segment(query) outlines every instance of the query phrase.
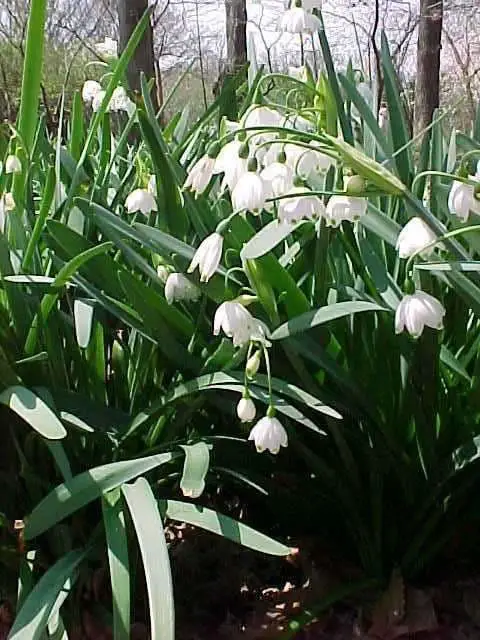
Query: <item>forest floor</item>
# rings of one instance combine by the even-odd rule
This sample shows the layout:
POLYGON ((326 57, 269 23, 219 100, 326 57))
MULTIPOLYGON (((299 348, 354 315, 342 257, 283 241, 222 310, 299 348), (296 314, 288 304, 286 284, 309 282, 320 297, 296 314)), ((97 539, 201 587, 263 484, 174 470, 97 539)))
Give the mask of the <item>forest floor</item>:
MULTIPOLYGON (((226 540, 186 525, 167 527, 167 538, 170 542, 176 613, 176 640, 356 640, 480 640, 480 578, 456 575, 447 580, 440 579, 431 584, 406 585, 398 574, 394 574, 388 588, 383 594, 365 584, 361 585, 355 572, 323 557, 312 540, 299 545, 299 552, 288 559, 269 556, 245 549, 226 540)), ((82 622, 69 634, 69 640, 113 640, 112 630, 101 619, 102 606, 97 606, 102 600, 105 608, 111 602, 106 568, 99 571, 82 597, 80 606, 82 622)), ((150 640, 146 624, 148 617, 148 601, 142 584, 138 586, 134 605, 136 621, 132 627, 131 640, 150 640)), ((0 604, 0 640, 6 640, 13 615, 11 606, 7 600, 0 604)))

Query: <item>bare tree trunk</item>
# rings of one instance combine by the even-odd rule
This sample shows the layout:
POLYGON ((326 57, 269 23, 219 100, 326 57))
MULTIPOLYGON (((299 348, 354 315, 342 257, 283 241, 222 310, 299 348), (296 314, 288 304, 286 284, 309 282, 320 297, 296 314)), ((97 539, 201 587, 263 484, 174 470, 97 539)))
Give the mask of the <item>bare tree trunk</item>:
POLYGON ((443 0, 420 0, 420 16, 418 28, 417 63, 417 74, 415 86, 415 132, 420 132, 431 123, 434 111, 439 105, 440 64, 443 15, 443 0))
POLYGON ((226 16, 226 31, 227 53, 227 72, 230 74, 238 72, 247 62, 247 39, 246 35, 247 13, 245 0, 225 0, 226 16))
MULTIPOLYGON (((140 75, 142 71, 148 80, 156 77, 153 44, 153 30, 150 22, 129 64, 127 72, 127 78, 130 89, 137 91, 141 91, 140 75)), ((120 49, 123 51, 131 36, 137 24, 140 20, 148 7, 148 0, 118 0, 118 5, 120 32, 120 49)), ((152 90, 152 99, 157 107, 157 92, 152 90)))

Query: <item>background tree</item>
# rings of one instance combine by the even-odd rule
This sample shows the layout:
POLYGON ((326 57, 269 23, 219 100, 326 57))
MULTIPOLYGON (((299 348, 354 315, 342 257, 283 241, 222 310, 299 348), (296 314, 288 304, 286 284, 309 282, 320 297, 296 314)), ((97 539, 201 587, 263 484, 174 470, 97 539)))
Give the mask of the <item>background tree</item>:
MULTIPOLYGON (((127 72, 127 78, 129 86, 132 90, 141 91, 141 73, 143 72, 148 79, 157 78, 156 67, 154 58, 153 37, 153 30, 150 21, 130 62, 127 72)), ((119 24, 120 46, 122 51, 128 42, 136 26, 148 7, 148 0, 119 0, 118 6, 119 16, 119 24)), ((152 98, 159 102, 155 91, 152 91, 152 98)))
POLYGON ((246 32, 247 24, 247 9, 245 0, 225 0, 226 20, 227 69, 228 73, 235 73, 247 64, 247 36, 246 32))
POLYGON ((443 18, 443 0, 420 0, 420 11, 418 29, 417 54, 417 70, 415 86, 415 131, 422 131, 431 122, 434 111, 440 104, 440 67, 443 18))

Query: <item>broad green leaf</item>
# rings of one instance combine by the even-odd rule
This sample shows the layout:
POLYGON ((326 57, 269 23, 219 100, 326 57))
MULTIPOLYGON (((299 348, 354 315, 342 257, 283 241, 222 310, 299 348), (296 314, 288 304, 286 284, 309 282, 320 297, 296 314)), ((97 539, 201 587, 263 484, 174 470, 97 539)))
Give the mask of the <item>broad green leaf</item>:
POLYGON ((164 532, 164 526, 159 511, 157 503, 149 484, 144 478, 140 478, 132 485, 124 484, 122 490, 129 508, 135 528, 143 563, 149 601, 150 619, 150 633, 152 638, 166 640, 174 640, 175 635, 174 622, 174 602, 170 563, 164 532))
POLYGON ((415 269, 419 270, 436 271, 452 271, 475 272, 480 271, 480 261, 453 261, 451 262, 442 262, 420 263, 414 265, 415 269))
POLYGON ((180 487, 184 496, 192 498, 199 498, 205 489, 205 478, 209 469, 211 444, 210 446, 203 442, 199 442, 192 445, 180 445, 185 453, 185 458, 182 476, 180 483, 180 487))
POLYGON ((376 116, 353 82, 343 74, 339 74, 339 79, 348 97, 353 103, 357 109, 365 124, 371 131, 378 145, 387 157, 391 155, 391 145, 379 126, 376 116))
MULTIPOLYGON (((381 54, 381 58, 384 76, 384 83, 389 113, 389 120, 392 139, 395 152, 405 147, 410 140, 410 136, 406 119, 402 100, 399 88, 399 81, 392 60, 386 35, 382 31, 381 54)), ((395 162, 399 175, 403 183, 408 186, 410 185, 413 172, 411 150, 406 148, 395 156, 395 162)))
POLYGON ((105 493, 159 466, 171 461, 181 454, 171 453, 165 453, 137 459, 103 465, 89 470, 58 486, 41 501, 26 519, 24 534, 27 541, 46 531, 56 524, 85 506, 105 493))
POLYGON ((18 415, 43 437, 52 440, 56 440, 64 438, 67 433, 64 427, 58 418, 42 399, 26 388, 21 386, 14 386, 6 389, 0 395, 0 403, 7 406, 18 415))
POLYGON ((318 325, 324 324, 333 320, 361 312, 372 311, 387 311, 387 309, 377 304, 363 301, 349 301, 332 304, 303 314, 294 318, 276 329, 270 336, 272 340, 281 340, 297 333, 300 333, 318 325))
POLYGON ((23 605, 17 615, 8 636, 9 640, 42 640, 45 632, 50 615, 60 593, 67 581, 74 582, 78 574, 78 567, 85 557, 86 551, 74 550, 64 556, 59 560, 43 575, 24 601, 23 605))
POLYGON ((79 298, 74 301, 74 323, 77 342, 80 348, 85 349, 88 347, 91 337, 94 312, 94 301, 86 299, 81 299, 79 298))
MULTIPOLYGON (((210 374, 206 374, 188 382, 178 385, 169 393, 153 404, 147 409, 139 413, 132 421, 129 428, 124 436, 126 438, 153 416, 154 416, 167 405, 184 397, 204 390, 224 388, 230 390, 238 390, 240 394, 244 384, 244 372, 235 372, 229 373, 217 372, 210 374)), ((306 404, 310 409, 337 419, 343 418, 336 410, 323 403, 320 399, 294 385, 272 377, 272 389, 278 393, 278 411, 283 412, 289 411, 287 415, 295 419, 299 419, 304 423, 305 416, 291 405, 283 406, 281 402, 281 396, 286 396, 302 404, 306 404)), ((257 375, 255 379, 249 386, 252 395, 268 404, 269 400, 268 393, 268 380, 266 376, 257 375)), ((321 431, 311 422, 307 426, 312 426, 316 432, 321 431)))
POLYGON ((193 525, 201 528, 226 538, 243 546, 266 554, 278 556, 286 556, 292 553, 292 549, 251 528, 243 523, 203 506, 172 500, 160 500, 159 505, 163 517, 193 525))
POLYGON ((299 226, 304 223, 302 222, 296 225, 285 223, 281 223, 277 220, 273 220, 262 228, 260 231, 243 246, 240 256, 242 260, 254 259, 262 256, 270 251, 278 245, 283 240, 291 234, 299 226))
POLYGON ((105 529, 112 591, 113 611, 113 640, 130 640, 130 577, 128 551, 128 544, 120 489, 115 489, 103 495, 102 502, 103 518, 105 529))

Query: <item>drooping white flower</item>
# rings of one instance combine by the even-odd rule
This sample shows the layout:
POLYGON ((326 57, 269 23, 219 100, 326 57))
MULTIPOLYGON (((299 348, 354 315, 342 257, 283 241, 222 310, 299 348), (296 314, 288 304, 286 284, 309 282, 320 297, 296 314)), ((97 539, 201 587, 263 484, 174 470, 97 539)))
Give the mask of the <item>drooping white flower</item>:
POLYGON ((170 273, 166 281, 164 291, 167 302, 171 304, 175 301, 186 301, 198 299, 200 292, 198 288, 192 283, 181 273, 170 273))
POLYGON ((205 191, 213 175, 215 164, 215 158, 210 157, 208 154, 204 154, 189 170, 184 184, 184 188, 190 188, 197 196, 205 191))
POLYGON ((480 159, 477 163, 475 177, 475 179, 480 180, 480 159))
POLYGON ((443 329, 443 318, 446 312, 439 300, 424 291, 418 290, 414 293, 405 295, 397 307, 395 317, 395 330, 398 335, 405 329, 415 338, 419 337, 426 326, 439 330, 443 329))
POLYGON ((295 6, 285 11, 282 17, 280 25, 280 30, 289 33, 313 33, 317 31, 321 28, 321 22, 317 17, 300 6, 295 6))
POLYGON ((260 176, 267 188, 270 197, 274 197, 283 195, 289 191, 293 186, 294 175, 292 170, 286 163, 280 162, 273 162, 265 167, 261 172, 260 176))
POLYGON ((321 216, 325 215, 325 206, 318 196, 309 194, 309 189, 305 187, 299 187, 295 186, 287 193, 291 194, 291 197, 281 199, 278 204, 278 217, 281 223, 295 223, 302 219, 315 219, 321 216))
MULTIPOLYGON (((322 1, 320 0, 302 0, 302 7, 308 11, 312 11, 314 9, 321 9, 322 5, 322 1)), ((295 4, 295 0, 291 3, 291 7, 295 4)))
POLYGON ((338 226, 341 222, 346 221, 353 222, 361 218, 367 212, 367 199, 363 198, 339 195, 340 196, 332 196, 327 204, 325 217, 328 225, 333 226, 338 226))
POLYGON ((215 161, 213 173, 215 174, 224 173, 224 178, 222 184, 222 188, 228 187, 232 192, 239 179, 247 170, 248 158, 240 156, 243 143, 235 139, 222 147, 215 161))
POLYGON ((5 173, 8 174, 17 173, 21 173, 22 167, 20 159, 15 155, 8 155, 5 162, 5 173))
POLYGON ((15 202, 12 193, 8 192, 2 195, 0 199, 0 233, 5 233, 6 221, 8 212, 9 212, 15 209, 15 202))
POLYGON ((427 257, 433 252, 435 247, 425 248, 436 240, 437 236, 427 224, 420 217, 414 217, 403 227, 398 236, 396 246, 400 258, 408 258, 417 252, 421 252, 422 257, 427 257))
POLYGON ((109 37, 105 37, 104 41, 96 44, 95 49, 98 54, 107 57, 111 57, 116 58, 118 55, 118 43, 116 40, 109 37))
POLYGON ((300 115, 296 114, 291 114, 286 117, 282 125, 288 128, 292 128, 302 132, 312 132, 315 130, 315 126, 312 121, 300 115))
POLYGON ((140 212, 145 215, 147 215, 152 211, 157 211, 157 206, 155 198, 146 189, 134 189, 128 196, 125 202, 125 206, 128 213, 140 212))
POLYGON ((279 420, 275 417, 270 417, 267 415, 260 419, 252 429, 248 439, 254 441, 257 452, 261 453, 267 449, 273 454, 278 454, 280 447, 288 447, 288 437, 286 432, 279 420))
POLYGON ((255 418, 256 412, 256 408, 254 402, 248 397, 242 397, 239 402, 237 406, 237 414, 241 422, 251 422, 255 418))
POLYGON ((388 124, 388 120, 389 116, 388 109, 386 106, 381 106, 378 113, 378 122, 379 128, 385 132, 388 124))
POLYGON ((334 161, 331 157, 312 147, 315 147, 314 142, 310 142, 310 148, 292 143, 288 143, 284 145, 284 149, 287 162, 294 172, 302 177, 307 178, 313 173, 326 173, 334 161))
POLYGON ((170 271, 165 265, 161 264, 157 266, 157 275, 161 282, 166 283, 170 274, 170 271))
POLYGON ((242 346, 253 340, 262 342, 266 340, 268 329, 261 321, 256 318, 241 304, 235 301, 226 301, 217 308, 214 318, 214 335, 219 335, 221 329, 226 336, 232 338, 234 346, 242 346))
POLYGON ((129 97, 124 87, 120 86, 115 88, 111 97, 109 105, 109 110, 114 112, 123 111, 127 113, 130 117, 134 113, 136 108, 134 103, 129 97))
MULTIPOLYGON (((104 90, 100 90, 93 96, 92 103, 92 108, 94 112, 97 112, 100 108, 103 101, 105 97, 106 93, 104 90)), ((107 111, 109 107, 107 105, 107 111)))
POLYGON ((264 183, 261 177, 254 171, 249 170, 240 177, 231 195, 233 208, 237 211, 247 211, 258 212, 264 208, 267 194, 264 183))
POLYGON ((188 269, 188 273, 192 273, 198 266, 200 273, 200 282, 207 282, 213 275, 219 266, 222 254, 223 244, 223 236, 216 232, 206 237, 199 246, 194 256, 188 269))
POLYGON ((301 66, 289 66, 288 69, 288 73, 291 77, 304 82, 307 80, 307 71, 306 67, 303 65, 301 66))
POLYGON ((102 87, 100 83, 96 81, 92 80, 86 80, 82 88, 82 99, 85 104, 91 104, 98 93, 102 91, 102 87))
MULTIPOLYGON (((454 181, 449 194, 448 205, 450 212, 458 217, 464 222, 468 219, 470 211, 480 215, 480 201, 475 196, 475 186, 458 181, 454 181)), ((475 179, 472 175, 470 178, 475 179)))
POLYGON ((253 105, 246 113, 241 122, 244 128, 257 127, 276 127, 280 126, 283 120, 283 116, 277 111, 269 107, 260 105, 253 105))

